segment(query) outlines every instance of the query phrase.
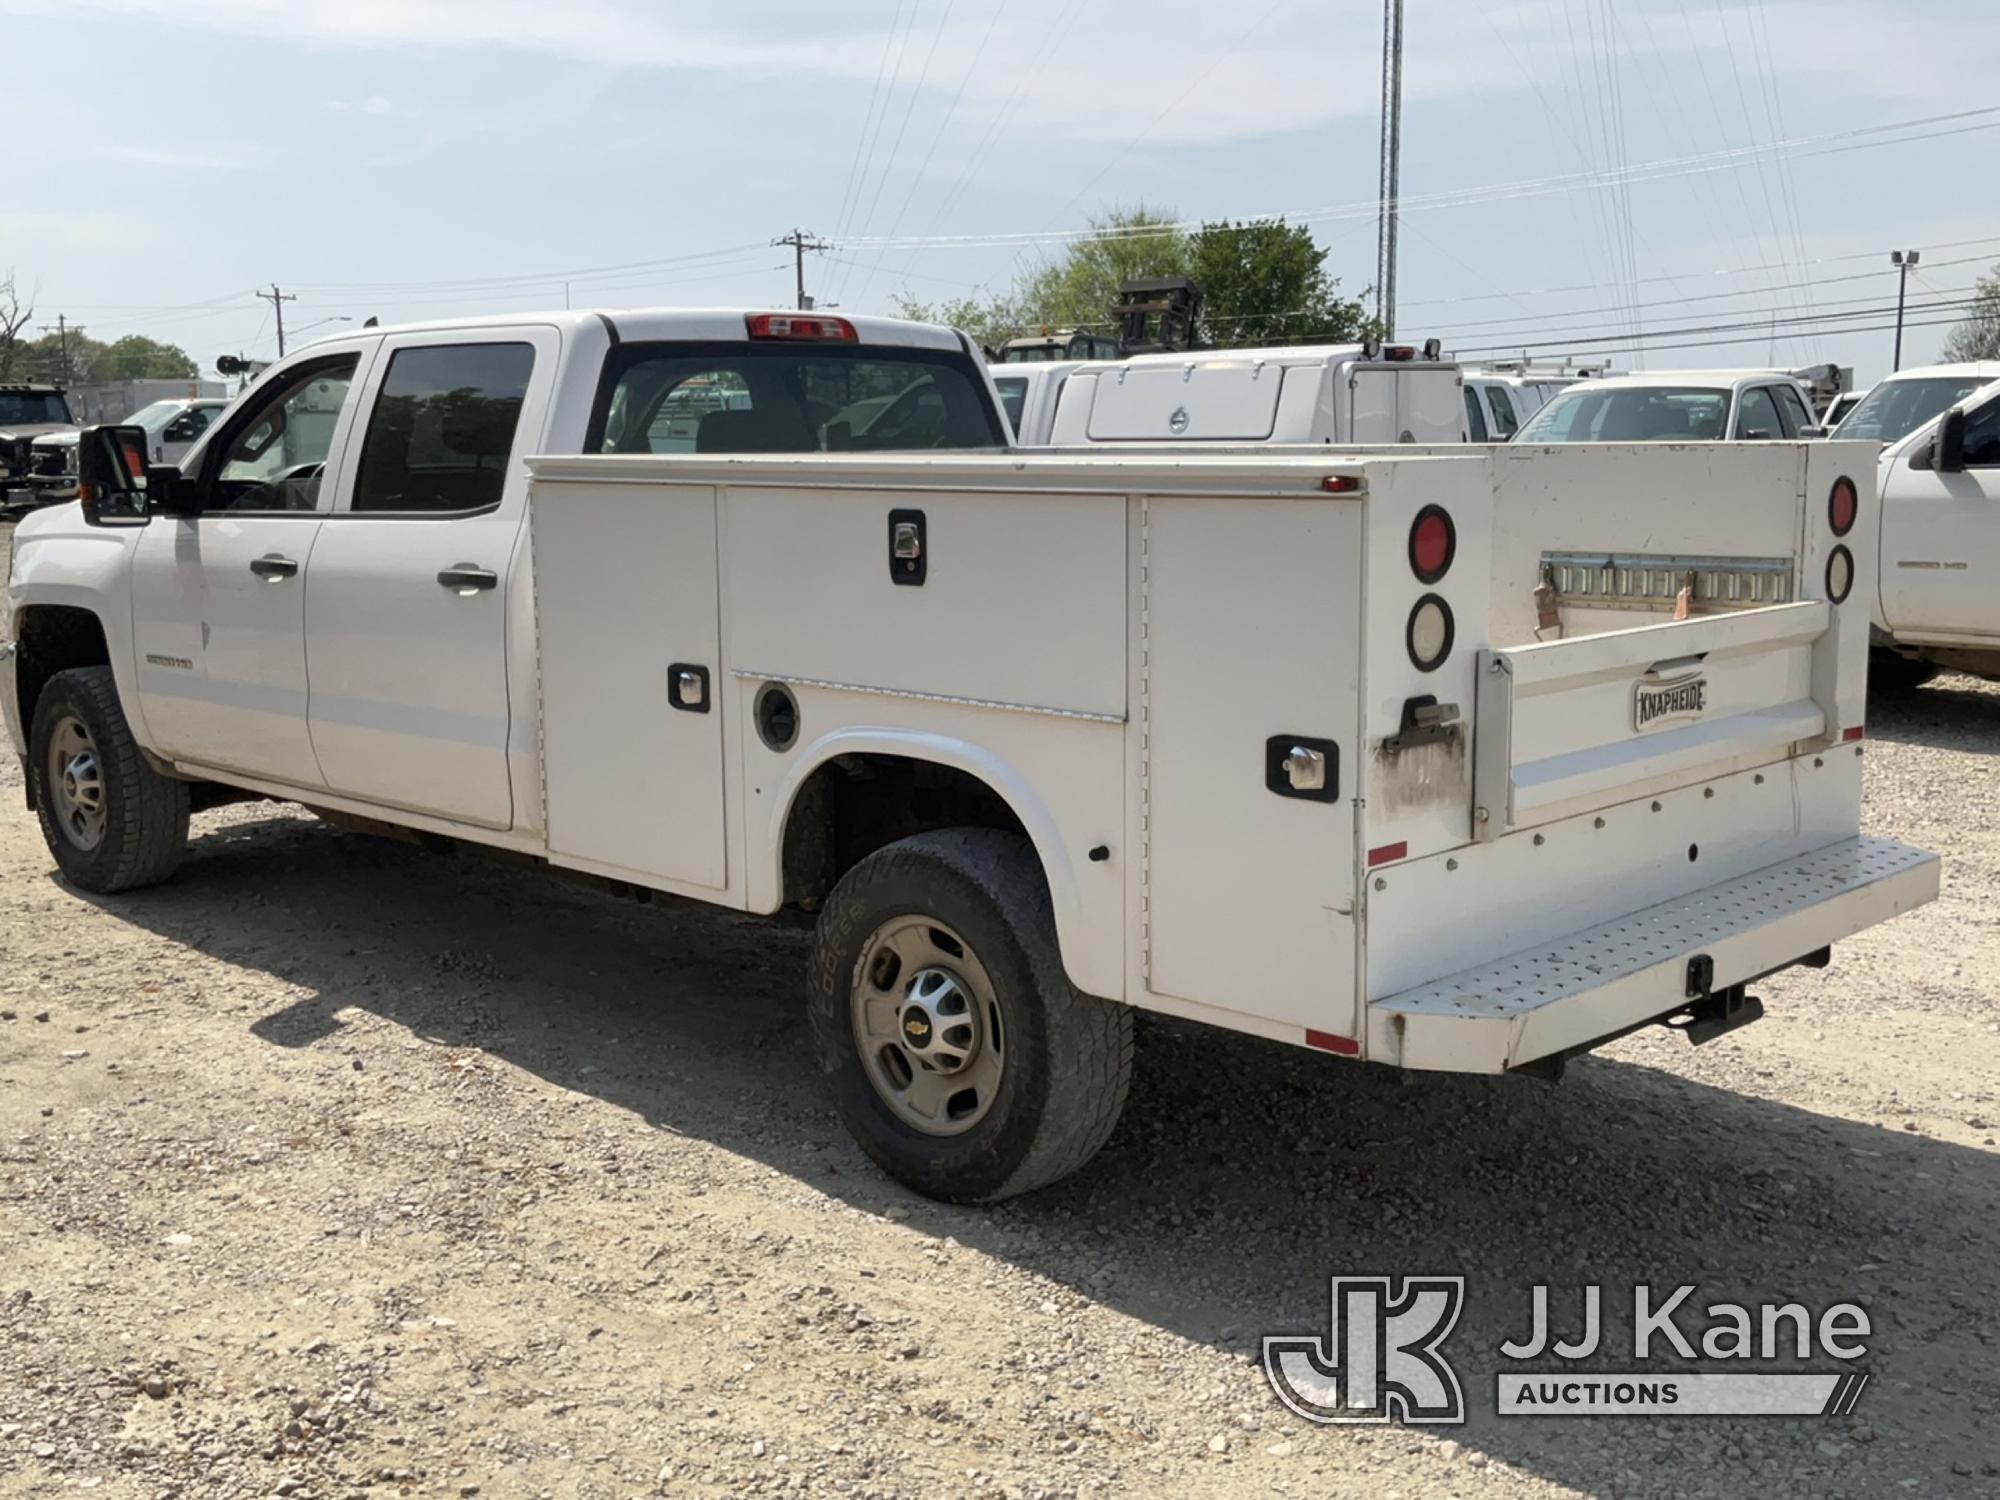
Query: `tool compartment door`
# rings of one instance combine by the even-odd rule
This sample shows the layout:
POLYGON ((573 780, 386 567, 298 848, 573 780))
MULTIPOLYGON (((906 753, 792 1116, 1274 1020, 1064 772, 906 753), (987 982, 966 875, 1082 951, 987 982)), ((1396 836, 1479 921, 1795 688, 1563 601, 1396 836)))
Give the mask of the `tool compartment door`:
POLYGON ((1275 1023, 1355 1035, 1353 789, 1358 742, 1361 503, 1329 499, 1155 497, 1146 502, 1144 635, 1145 713, 1145 957, 1148 986, 1153 992, 1275 1023), (1280 748, 1330 746, 1328 795, 1317 798, 1272 790, 1272 741, 1280 748))
POLYGON ((716 490, 709 486, 643 486, 537 481, 531 504, 549 848, 553 862, 642 880, 722 890, 727 883, 721 710, 715 702, 722 675, 718 597, 716 490))

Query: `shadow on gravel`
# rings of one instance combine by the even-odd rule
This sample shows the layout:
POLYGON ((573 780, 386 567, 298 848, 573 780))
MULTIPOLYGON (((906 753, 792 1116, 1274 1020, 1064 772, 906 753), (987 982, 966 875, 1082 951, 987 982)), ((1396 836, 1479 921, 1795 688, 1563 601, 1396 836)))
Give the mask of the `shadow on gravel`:
POLYGON ((1964 676, 1944 676, 1920 688, 1896 692, 1874 691, 1868 700, 1868 737, 1974 754, 2000 755, 2000 686, 1964 676))
POLYGON ((1143 1024, 1135 1090, 1114 1142, 1075 1180, 991 1210, 955 1209, 912 1197, 877 1174, 833 1119, 811 1065, 798 994, 806 937, 799 930, 688 904, 633 905, 538 873, 338 833, 312 821, 279 816, 198 837, 186 872, 170 887, 105 904, 123 920, 314 992, 250 1028, 273 1046, 339 1048, 340 1010, 358 1006, 447 1046, 478 1048, 547 1080, 760 1162, 859 1207, 883 1211, 1069 1285, 1081 1296, 1184 1337, 1250 1355, 1262 1333, 1324 1333, 1330 1274, 1464 1274, 1468 1308, 1449 1345, 1473 1414, 1467 1442, 1586 1493, 1665 1484, 1692 1452, 1733 1441, 1781 1456, 1759 1487, 1792 1490, 1784 1475, 1842 1429, 1818 1423, 1623 1421, 1622 1459, 1653 1473, 1608 1474, 1603 1422, 1492 1417, 1498 1342, 1526 1333, 1527 1287, 1550 1282, 1569 1332, 1578 1320, 1575 1287, 1604 1286, 1608 1329, 1629 1347, 1630 1286, 1699 1283, 1693 1308, 1712 1300, 1863 1301, 1874 1308, 1873 1385, 1860 1412, 1882 1441, 1915 1449, 1871 1454, 1937 1493, 1953 1458, 1980 1465, 1994 1408, 1995 1163, 1992 1155, 1722 1091, 1644 1066, 1586 1058, 1562 1085, 1453 1079, 1407 1084, 1385 1071, 1188 1025, 1143 1024))

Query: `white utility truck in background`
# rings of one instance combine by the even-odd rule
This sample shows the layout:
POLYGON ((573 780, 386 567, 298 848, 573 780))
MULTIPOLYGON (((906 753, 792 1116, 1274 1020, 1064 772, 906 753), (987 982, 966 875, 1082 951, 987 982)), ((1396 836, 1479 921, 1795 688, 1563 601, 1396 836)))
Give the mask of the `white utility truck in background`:
POLYGON ((1184 351, 1137 356, 1090 370, 1075 371, 1063 382, 1047 442, 1056 447, 1122 444, 1374 444, 1462 442, 1467 422, 1459 365, 1438 358, 1436 340, 1426 345, 1287 346, 1184 351))
POLYGON ((943 1198, 990 1201, 1052 1181, 1084 1163, 1109 1136, 1127 1096, 1140 1008, 1406 1069, 1553 1075, 1567 1058, 1653 1022, 1703 1042, 1759 1015, 1754 982, 1935 896, 1936 857, 1859 832, 1869 611, 1847 591, 1875 560, 1849 509, 1873 507, 1874 447, 1836 444, 1041 452, 1010 449, 983 365, 961 337, 939 329, 813 315, 715 312, 521 318, 355 332, 277 364, 177 468, 146 467, 138 428, 91 428, 82 442, 83 499, 31 518, 15 537, 0 699, 51 854, 74 884, 106 893, 167 878, 183 852, 190 808, 262 794, 364 829, 390 825, 751 913, 817 913, 806 1005, 825 1079, 862 1148, 903 1183, 943 1198), (893 430, 926 451, 868 451, 883 416, 841 417, 883 394, 910 408, 893 430), (292 409, 336 412, 316 453, 283 442, 292 409), (1679 599, 1690 571, 1737 583, 1679 599))

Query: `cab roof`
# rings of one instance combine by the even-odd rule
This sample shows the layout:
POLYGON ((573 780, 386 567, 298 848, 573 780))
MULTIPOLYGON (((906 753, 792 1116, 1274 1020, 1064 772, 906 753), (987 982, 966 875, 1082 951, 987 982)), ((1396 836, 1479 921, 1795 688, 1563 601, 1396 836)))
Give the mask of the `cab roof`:
POLYGON ((1990 381, 2000 379, 2000 360, 1983 360, 1931 365, 1906 368, 1883 377, 1881 383, 1930 378, 1975 377, 1990 381))
MULTIPOLYGON (((393 335, 538 325, 576 330, 595 324, 612 326, 620 341, 684 340, 689 341, 748 342, 745 318, 755 314, 789 315, 793 310, 752 307, 666 308, 566 310, 508 313, 338 330, 315 342, 345 340, 366 334, 393 335)), ((838 318, 855 328, 859 344, 958 351, 966 349, 959 334, 948 328, 891 318, 823 312, 797 315, 838 318)))

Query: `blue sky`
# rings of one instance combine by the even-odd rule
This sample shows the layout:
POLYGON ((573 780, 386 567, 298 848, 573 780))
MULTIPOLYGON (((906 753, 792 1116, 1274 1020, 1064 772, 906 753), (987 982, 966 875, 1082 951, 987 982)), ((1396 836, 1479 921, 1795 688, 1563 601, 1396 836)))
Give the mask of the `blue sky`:
MULTIPOLYGON (((856 311, 886 311, 895 291, 932 300, 1008 284, 1019 266, 1055 248, 1004 237, 1068 231, 1111 204, 1143 202, 1194 217, 1306 214, 1348 289, 1374 280, 1380 0, 1245 0, 1231 7, 1171 0, 738 0, 730 6, 611 0, 3 0, 15 189, 0 204, 0 259, 50 322, 59 311, 103 338, 134 330, 180 343, 199 357, 276 351, 268 306, 250 293, 274 281, 299 294, 285 314, 294 330, 340 315, 398 320, 562 305, 565 279, 576 306, 789 302, 791 265, 768 240, 800 224, 841 247, 808 263, 809 289, 856 311)), ((1409 0, 1400 335, 1598 357, 1634 325, 1656 334, 1642 362, 1654 368, 1839 359, 1870 380, 1888 368, 1889 247, 1921 248, 1912 323, 1938 321, 2000 252, 2000 204, 1988 189, 2000 124, 2000 96, 2000 11, 1987 0, 1409 0), (1665 348, 1706 337, 1746 340, 1729 348, 1665 348)), ((1905 363, 1930 358, 1945 328, 1912 327, 1905 363)))

